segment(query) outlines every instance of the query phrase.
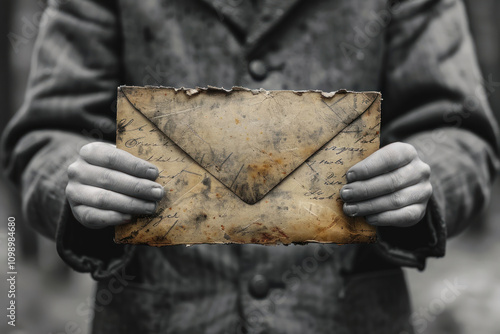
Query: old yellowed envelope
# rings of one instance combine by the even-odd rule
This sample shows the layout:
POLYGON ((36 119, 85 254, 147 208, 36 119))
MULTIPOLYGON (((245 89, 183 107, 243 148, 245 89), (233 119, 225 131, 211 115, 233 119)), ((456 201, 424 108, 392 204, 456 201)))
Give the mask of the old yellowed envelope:
POLYGON ((353 243, 374 242, 376 238, 376 228, 367 224, 362 217, 352 218, 343 214, 339 191, 346 181, 345 174, 349 168, 379 148, 380 94, 375 92, 346 92, 325 93, 318 91, 276 91, 252 90, 235 87, 230 90, 215 88, 180 89, 157 87, 125 87, 118 88, 117 147, 155 164, 161 172, 157 181, 165 187, 166 195, 152 216, 137 217, 129 224, 116 227, 115 242, 158 246, 178 244, 221 243, 237 243, 282 244, 313 242, 353 243))

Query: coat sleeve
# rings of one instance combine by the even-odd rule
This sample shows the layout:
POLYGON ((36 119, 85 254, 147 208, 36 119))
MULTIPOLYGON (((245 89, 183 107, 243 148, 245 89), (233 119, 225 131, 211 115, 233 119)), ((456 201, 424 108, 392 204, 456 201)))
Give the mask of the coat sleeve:
POLYGON ((413 144, 422 160, 430 165, 433 194, 423 221, 410 228, 383 227, 379 229, 380 244, 388 258, 402 265, 424 268, 426 258, 430 256, 444 256, 446 239, 460 232, 478 216, 487 203, 490 196, 491 186, 498 169, 498 133, 497 124, 488 106, 487 95, 493 87, 484 84, 479 71, 463 5, 460 0, 425 0, 421 1, 397 1, 392 8, 392 19, 388 27, 385 49, 385 71, 383 82, 382 144, 399 141, 413 144))
POLYGON ((114 141, 116 112, 113 107, 120 68, 119 56, 120 48, 116 18, 112 3, 89 0, 74 1, 50 1, 41 21, 39 34, 35 46, 30 76, 24 104, 8 125, 2 139, 2 166, 7 175, 21 190, 23 211, 28 222, 43 235, 55 240, 59 254, 70 266, 79 271, 91 272, 96 279, 108 276, 121 267, 131 256, 132 248, 113 244, 113 229, 93 230, 87 229, 80 225, 73 216, 65 195, 65 190, 68 180, 66 171, 69 164, 76 160, 80 148, 86 143, 97 140, 114 141))

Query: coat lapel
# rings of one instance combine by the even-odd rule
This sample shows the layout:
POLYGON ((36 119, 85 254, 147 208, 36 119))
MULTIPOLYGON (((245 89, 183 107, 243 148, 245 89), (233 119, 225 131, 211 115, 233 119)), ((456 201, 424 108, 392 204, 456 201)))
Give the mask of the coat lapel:
POLYGON ((258 9, 248 33, 246 41, 250 48, 257 44, 262 37, 263 37, 281 21, 292 9, 301 0, 262 0, 261 6, 258 9))
POLYGON ((251 48, 286 16, 291 9, 302 0, 262 0, 256 9, 252 4, 252 1, 246 0, 200 0, 213 8, 222 20, 226 19, 243 32, 246 37, 246 44, 251 48))
POLYGON ((247 32, 254 18, 254 14, 251 2, 247 0, 199 0, 208 5, 214 9, 219 17, 221 21, 227 20, 228 21, 246 35, 247 32))

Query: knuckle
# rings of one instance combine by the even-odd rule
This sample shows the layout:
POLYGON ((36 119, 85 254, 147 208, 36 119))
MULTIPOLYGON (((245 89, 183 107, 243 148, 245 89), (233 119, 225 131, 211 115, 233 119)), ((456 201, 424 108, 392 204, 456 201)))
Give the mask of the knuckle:
POLYGON ((366 215, 366 213, 371 213, 377 211, 377 208, 378 206, 376 202, 372 200, 370 200, 363 202, 359 207, 359 215, 366 215))
POLYGON ((416 168, 415 164, 411 163, 409 163, 401 168, 397 169, 394 173, 399 180, 400 182, 399 186, 401 186, 405 185, 410 181, 415 179, 415 177, 418 177, 418 171, 416 168))
POLYGON ((107 154, 107 159, 108 165, 113 166, 117 165, 119 161, 119 155, 117 151, 115 150, 113 150, 107 154))
POLYGON ((108 218, 107 218, 100 216, 96 216, 93 221, 92 224, 93 224, 93 228, 100 228, 105 227, 108 223, 108 218))
POLYGON ((128 208, 131 208, 133 211, 142 210, 144 206, 143 201, 130 197, 129 196, 127 203, 126 203, 128 208))
POLYGON ((386 157, 385 160, 388 161, 393 161, 399 157, 400 153, 398 149, 398 145, 397 143, 387 146, 385 153, 386 157))
MULTIPOLYGON (((361 183, 359 186, 359 193, 361 194, 362 198, 369 198, 370 192, 366 184, 365 183, 361 183)), ((355 188, 352 189, 355 190, 355 188)), ((356 193, 355 191, 354 193, 356 193)))
POLYGON ((76 162, 74 162, 68 166, 67 170, 68 178, 71 179, 76 179, 79 175, 79 164, 76 162))
POLYGON ((83 157, 87 155, 88 151, 91 149, 89 145, 91 144, 87 144, 83 146, 82 146, 79 151, 79 155, 83 157))
POLYGON ((408 161, 412 160, 416 157, 418 156, 417 152, 413 145, 406 143, 402 142, 398 142, 391 145, 390 155, 392 159, 400 160, 402 159, 408 161))
POLYGON ((94 197, 94 202, 95 206, 101 208, 105 207, 105 206, 107 202, 107 193, 104 191, 100 191, 96 193, 94 197))
POLYGON ((89 143, 81 147, 79 151, 80 156, 85 157, 92 154, 95 150, 96 148, 96 144, 94 141, 93 143, 89 143))
POLYGON ((390 173, 389 175, 390 179, 389 188, 390 186, 390 191, 393 192, 399 189, 403 184, 403 178, 401 174, 399 173, 390 173))
POLYGON ((413 187, 410 189, 415 189, 411 194, 411 203, 417 203, 426 202, 429 198, 432 193, 432 185, 431 187, 429 183, 424 183, 426 184, 421 184, 413 187))
POLYGON ((105 189, 107 189, 114 184, 113 180, 112 173, 110 170, 106 170, 102 172, 102 173, 98 178, 98 184, 105 189))
POLYGON ((429 179, 431 175, 431 170, 430 166, 426 163, 425 162, 421 162, 421 176, 426 179, 429 179))
POLYGON ((132 172, 134 175, 138 175, 143 174, 140 172, 144 172, 147 169, 145 165, 141 160, 136 160, 134 159, 131 164, 132 172))
POLYGON ((144 192, 144 187, 142 183, 143 182, 138 181, 133 185, 132 190, 134 194, 140 194, 144 192))
POLYGON ((123 215, 120 213, 113 211, 108 214, 108 221, 105 223, 114 223, 119 222, 123 220, 123 215))
POLYGON ((364 178, 368 175, 370 175, 370 171, 372 168, 371 164, 367 162, 363 162, 362 160, 362 163, 358 166, 359 170, 359 174, 360 174, 362 178, 364 178))
POLYGON ((84 224, 87 228, 91 228, 94 229, 100 227, 98 219, 96 219, 96 215, 95 215, 93 210, 89 208, 90 209, 85 210, 82 216, 82 224, 84 224))
POLYGON ((400 146, 401 147, 405 144, 401 142, 394 142, 385 146, 385 149, 389 151, 396 151, 400 150, 400 146))
POLYGON ((413 158, 418 157, 418 155, 417 151, 414 146, 408 143, 401 143, 401 147, 404 152, 410 157, 413 158))
POLYGON ((406 197, 403 195, 399 193, 395 193, 390 197, 392 206, 399 208, 400 207, 404 206, 404 205, 406 201, 406 197))
POLYGON ((81 222, 87 226, 91 226, 92 224, 92 220, 91 211, 89 210, 84 210, 84 211, 81 215, 80 213, 81 222))

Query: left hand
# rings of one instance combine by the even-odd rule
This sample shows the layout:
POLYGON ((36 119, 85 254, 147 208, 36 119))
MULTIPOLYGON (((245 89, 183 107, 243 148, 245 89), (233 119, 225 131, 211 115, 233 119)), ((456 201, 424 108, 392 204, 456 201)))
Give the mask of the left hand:
POLYGON ((432 186, 430 182, 430 167, 419 158, 417 152, 413 146, 406 143, 397 142, 383 147, 362 161, 350 168, 346 174, 348 183, 342 189, 340 194, 345 203, 343 209, 345 214, 349 216, 366 216, 366 221, 370 224, 380 226, 394 226, 405 227, 415 225, 424 217, 428 201, 432 194, 432 186))

